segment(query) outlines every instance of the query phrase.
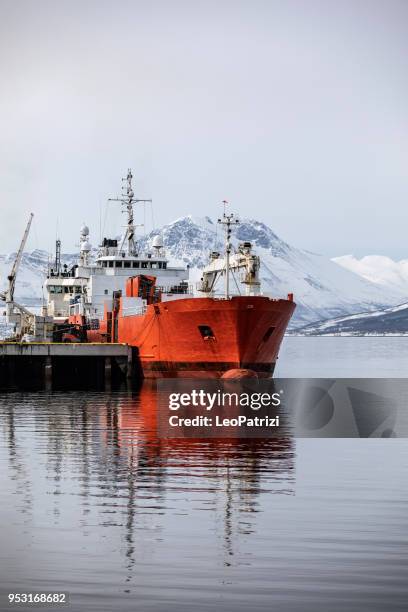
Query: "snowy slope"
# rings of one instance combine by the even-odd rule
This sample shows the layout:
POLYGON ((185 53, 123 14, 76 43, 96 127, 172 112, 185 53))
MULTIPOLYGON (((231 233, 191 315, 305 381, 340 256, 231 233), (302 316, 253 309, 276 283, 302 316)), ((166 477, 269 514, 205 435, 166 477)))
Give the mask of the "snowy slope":
MULTIPOLYGON (((23 259, 17 277, 15 291, 15 299, 33 300, 42 298, 41 287, 48 259, 48 254, 44 251, 37 250, 27 254, 23 254, 23 259)), ((4 291, 7 287, 8 282, 7 277, 11 270, 16 254, 13 253, 8 255, 0 255, 0 290, 4 291)))
MULTIPOLYGON (((261 276, 263 293, 283 298, 290 292, 294 293, 297 307, 293 321, 297 325, 358 312, 377 309, 400 303, 405 300, 405 292, 399 287, 383 287, 368 280, 323 256, 295 248, 282 240, 266 225, 256 220, 246 219, 234 230, 233 241, 235 245, 242 240, 250 240, 261 257, 261 276)), ((188 216, 179 219, 139 239, 140 248, 150 245, 155 235, 162 233, 167 254, 171 264, 190 265, 190 280, 199 280, 200 270, 208 261, 209 252, 215 249, 223 252, 223 236, 221 228, 207 217, 203 218, 188 216)), ((42 291, 41 287, 47 268, 49 255, 44 251, 38 250, 24 254, 16 285, 16 298, 25 303, 41 299, 42 291)), ((5 289, 9 272, 15 255, 0 256, 0 288, 5 289)), ((62 262, 69 265, 76 260, 75 253, 62 256, 62 262)))
POLYGON ((408 260, 395 261, 389 257, 376 255, 370 255, 359 259, 352 255, 347 255, 339 257, 333 258, 334 262, 372 282, 377 284, 387 290, 396 291, 401 291, 408 299, 408 260))
POLYGON ((310 324, 299 329, 293 330, 293 334, 308 335, 370 335, 408 335, 408 303, 404 303, 396 306, 371 312, 363 312, 358 314, 340 317, 310 324))

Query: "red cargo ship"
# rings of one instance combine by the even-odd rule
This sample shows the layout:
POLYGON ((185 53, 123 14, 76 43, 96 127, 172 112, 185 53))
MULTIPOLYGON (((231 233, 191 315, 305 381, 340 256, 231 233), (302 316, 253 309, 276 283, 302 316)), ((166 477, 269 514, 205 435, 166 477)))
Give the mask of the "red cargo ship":
POLYGON ((272 376, 286 328, 295 308, 292 293, 285 299, 276 299, 261 295, 259 275, 260 259, 253 251, 251 242, 241 242, 234 247, 232 240, 233 227, 240 223, 233 215, 224 213, 219 222, 225 229, 225 253, 213 251, 210 255, 210 263, 201 271, 202 277, 194 289, 188 282, 189 270, 169 266, 159 233, 154 237, 150 251, 141 253, 134 236, 133 204, 141 200, 135 200, 131 182, 132 175, 130 170, 127 177, 127 192, 118 200, 127 206, 128 220, 126 231, 118 247, 118 240, 104 239, 95 264, 88 262, 90 247, 87 226, 81 228, 81 253, 79 263, 70 270, 61 272, 61 267, 56 257, 55 269, 50 271, 46 284, 49 295, 48 306, 49 312, 62 318, 63 341, 113 342, 126 343, 135 348, 142 375, 149 378, 164 377, 209 377, 272 376), (237 295, 233 295, 230 287, 232 278, 237 295), (67 319, 63 310, 68 307, 67 319), (223 285, 221 293, 219 285, 220 279, 223 285))
POLYGON ((88 337, 90 341, 102 340, 125 343, 138 348, 138 357, 144 377, 209 377, 255 375, 263 377, 272 376, 285 330, 295 307, 293 300, 273 299, 262 296, 233 296, 226 299, 203 297, 193 297, 162 302, 155 292, 155 277, 138 276, 128 279, 126 297, 143 299, 146 303, 145 313, 125 315, 124 310, 125 301, 122 297, 114 298, 114 307, 107 311, 98 331, 88 331, 88 337))

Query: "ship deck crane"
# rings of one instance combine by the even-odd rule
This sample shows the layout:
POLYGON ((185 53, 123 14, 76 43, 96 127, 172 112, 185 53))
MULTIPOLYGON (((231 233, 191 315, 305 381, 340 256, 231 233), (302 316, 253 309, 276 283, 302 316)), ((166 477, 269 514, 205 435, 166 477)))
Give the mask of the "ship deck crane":
POLYGON ((210 263, 202 270, 203 274, 201 279, 197 286, 198 291, 205 293, 210 296, 214 295, 218 279, 224 276, 225 288, 224 299, 230 299, 230 273, 231 273, 239 294, 241 293, 237 280, 234 274, 236 272, 240 273, 239 282, 246 286, 246 295, 258 295, 260 291, 260 282, 259 278, 260 262, 260 258, 252 252, 252 244, 249 242, 243 242, 239 244, 236 252, 233 252, 233 246, 231 242, 232 226, 237 226, 240 222, 233 214, 227 215, 225 212, 225 206, 227 203, 224 199, 224 214, 222 218, 218 219, 218 223, 222 224, 225 228, 225 253, 223 258, 218 251, 213 251, 210 256, 210 263))

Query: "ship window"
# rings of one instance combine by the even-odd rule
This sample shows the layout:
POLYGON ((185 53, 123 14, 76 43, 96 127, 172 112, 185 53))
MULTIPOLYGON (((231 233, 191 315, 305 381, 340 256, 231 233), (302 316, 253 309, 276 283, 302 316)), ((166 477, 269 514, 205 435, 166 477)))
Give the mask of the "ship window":
POLYGON ((108 267, 112 268, 113 266, 114 261, 113 263, 113 261, 109 261, 108 263, 108 267))
POLYGON ((133 268, 139 268, 139 262, 137 261, 133 261, 133 268))
POLYGON ((200 332, 203 339, 215 339, 214 333, 213 332, 210 326, 206 325, 199 325, 198 328, 200 332))
POLYGON ((107 262, 105 261, 102 262, 103 267, 107 267, 107 262))
POLYGON ((122 268, 122 263, 124 262, 120 261, 115 261, 115 267, 118 268, 122 268))
POLYGON ((108 289, 105 289, 104 292, 105 295, 108 295, 108 289))
POLYGON ((163 262, 163 269, 166 269, 167 267, 167 263, 165 262, 163 262))
POLYGON ((131 262, 129 261, 125 261, 124 263, 124 267, 126 268, 130 268, 131 266, 131 262))
POLYGON ((148 267, 148 263, 147 261, 143 261, 141 266, 142 268, 146 268, 148 267))
POLYGON ((263 343, 266 343, 269 339, 273 333, 275 329, 276 328, 272 326, 268 328, 268 329, 265 333, 262 340, 263 343))
POLYGON ((81 293, 81 287, 77 286, 75 288, 75 293, 81 293))
POLYGON ((62 286, 55 286, 55 293, 60 294, 64 291, 63 290, 62 286))
POLYGON ((157 262, 152 262, 151 264, 151 268, 157 268, 157 262))
POLYGON ((53 294, 54 292, 55 294, 55 288, 54 286, 50 286, 48 287, 49 293, 53 294))
POLYGON ((162 262, 158 262, 158 268, 161 269, 162 267, 162 262))

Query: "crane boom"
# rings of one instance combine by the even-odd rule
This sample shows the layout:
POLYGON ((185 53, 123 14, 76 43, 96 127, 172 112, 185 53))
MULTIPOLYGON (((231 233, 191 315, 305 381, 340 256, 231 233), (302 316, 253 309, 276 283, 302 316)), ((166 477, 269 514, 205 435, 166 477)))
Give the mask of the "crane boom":
MULTIPOLYGON (((252 244, 249 242, 240 243, 236 253, 228 254, 227 250, 231 250, 231 245, 229 241, 229 235, 227 235, 226 255, 222 258, 218 252, 212 252, 210 262, 202 271, 202 277, 197 286, 197 290, 208 294, 212 294, 218 279, 223 276, 227 275, 229 270, 232 274, 239 293, 240 291, 234 272, 240 273, 239 281, 246 286, 246 291, 247 295, 254 295, 259 293, 260 289, 259 271, 260 269, 260 258, 252 250, 252 244)), ((228 286, 224 296, 229 298, 229 290, 228 286)))
POLYGON ((33 213, 30 213, 29 219, 18 251, 10 274, 8 277, 9 284, 8 289, 5 296, 6 298, 6 302, 13 302, 14 298, 14 291, 15 287, 16 277, 21 261, 25 246, 29 233, 33 217, 33 213))

